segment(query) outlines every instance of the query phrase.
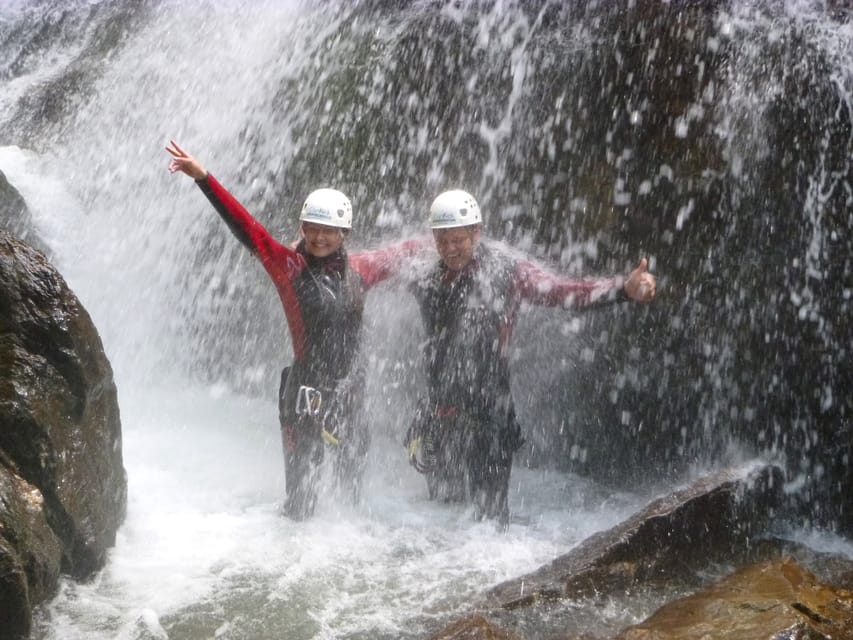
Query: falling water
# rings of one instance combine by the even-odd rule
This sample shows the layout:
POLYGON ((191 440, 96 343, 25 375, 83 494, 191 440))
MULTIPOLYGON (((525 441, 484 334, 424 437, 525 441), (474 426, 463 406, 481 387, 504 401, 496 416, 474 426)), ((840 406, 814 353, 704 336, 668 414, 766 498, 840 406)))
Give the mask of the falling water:
MULTIPOLYGON (((489 586, 537 567, 635 510, 650 494, 696 470, 762 455, 785 463, 796 504, 791 525, 853 527, 837 496, 849 484, 850 380, 851 219, 853 208, 853 35, 849 18, 818 3, 748 3, 725 9, 703 4, 512 2, 314 3, 45 1, 0 6, 0 169, 25 198, 52 259, 94 318, 117 376, 129 483, 129 513, 105 569, 89 583, 64 582, 60 594, 37 613, 37 638, 418 638, 450 620, 489 586), (400 442, 419 390, 417 312, 401 281, 391 281, 369 294, 363 356, 370 372, 367 402, 373 436, 364 501, 352 506, 328 490, 313 521, 295 524, 279 516, 283 477, 275 404, 278 373, 291 354, 278 300, 259 265, 236 243, 190 180, 166 173, 165 143, 172 137, 197 156, 281 240, 296 237, 295 212, 311 188, 334 184, 352 196, 357 216, 351 245, 368 248, 422 233, 425 204, 442 188, 461 185, 478 195, 490 235, 567 274, 621 272, 647 254, 662 286, 653 306, 573 316, 562 310, 524 309, 513 349, 514 385, 528 442, 513 473, 509 531, 472 521, 466 509, 429 503, 421 478, 404 461, 400 442)), ((559 619, 562 630, 605 632, 639 620, 670 594, 652 593, 603 604, 569 603, 557 611, 524 613, 515 623, 532 634, 559 619)), ((850 551, 844 538, 826 540, 818 530, 810 541, 850 551)))

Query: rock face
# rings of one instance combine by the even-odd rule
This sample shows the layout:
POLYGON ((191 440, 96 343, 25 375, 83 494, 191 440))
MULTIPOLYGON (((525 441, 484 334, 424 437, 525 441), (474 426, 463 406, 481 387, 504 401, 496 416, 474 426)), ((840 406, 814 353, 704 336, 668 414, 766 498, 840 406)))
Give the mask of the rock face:
MULTIPOLYGON (((715 638, 737 638, 742 640, 853 639, 853 592, 827 584, 826 576, 819 579, 805 567, 819 568, 818 574, 835 575, 829 581, 847 587, 853 578, 850 561, 844 557, 816 552, 796 543, 765 536, 777 505, 781 502, 782 472, 772 465, 751 468, 719 471, 657 500, 621 524, 593 536, 568 553, 528 575, 501 584, 490 590, 475 612, 434 634, 429 640, 460 639, 480 640, 529 637, 516 631, 519 608, 545 600, 610 597, 641 585, 681 583, 715 563, 741 567, 735 572, 685 598, 666 604, 642 623, 623 630, 614 640, 685 640, 715 638), (495 618, 514 631, 503 629, 484 616, 495 618)), ((582 636, 559 635, 555 630, 553 638, 580 640, 582 636)))
POLYGON ((584 596, 595 592, 622 589, 634 584, 662 579, 667 580, 679 573, 716 558, 736 558, 741 550, 749 548, 751 541, 763 532, 768 520, 781 502, 782 472, 776 467, 762 467, 752 470, 724 470, 702 479, 685 488, 654 501, 631 518, 611 529, 592 536, 570 552, 532 573, 496 586, 486 595, 490 605, 511 608, 529 605, 540 599, 555 599, 584 596))
POLYGON ((103 567, 107 549, 112 546, 126 509, 126 476, 122 461, 120 417, 112 371, 89 315, 43 255, 0 230, 0 627, 3 638, 25 637, 29 633, 31 607, 54 593, 60 572, 82 579, 103 567))
POLYGON ((816 639, 853 639, 853 593, 821 584, 815 576, 790 559, 748 566, 705 590, 686 598, 667 604, 641 624, 630 628, 618 636, 616 640, 689 640, 714 637, 735 637, 742 640, 789 639, 803 638, 816 639))
MULTIPOLYGON (((850 640, 853 636, 853 592, 827 585, 789 556, 748 565, 694 594, 666 604, 643 622, 623 630, 613 640, 705 640, 713 638, 728 638, 740 640, 850 640)), ((429 640, 521 640, 526 637, 499 628, 478 613, 451 625, 432 636, 429 640)), ((583 640, 578 636, 549 636, 563 640, 583 640)))
POLYGON ((0 170, 0 231, 7 231, 11 233, 41 251, 46 253, 46 248, 33 227, 31 214, 25 202, 19 193, 8 181, 5 175, 0 170))

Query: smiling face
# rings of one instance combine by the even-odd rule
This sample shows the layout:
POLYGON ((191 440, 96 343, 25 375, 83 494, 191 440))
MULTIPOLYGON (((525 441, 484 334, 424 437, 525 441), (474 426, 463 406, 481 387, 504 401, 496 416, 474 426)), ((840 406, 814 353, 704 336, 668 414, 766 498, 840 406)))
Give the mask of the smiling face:
POLYGON ((433 231, 436 246, 442 262, 452 271, 459 271, 465 268, 473 258, 475 249, 479 241, 480 235, 480 225, 473 225, 444 229, 438 229, 433 231))
POLYGON ((344 232, 341 228, 309 222, 304 222, 301 226, 301 234, 305 241, 305 249, 309 255, 321 258, 329 256, 339 250, 343 244, 345 236, 344 232))

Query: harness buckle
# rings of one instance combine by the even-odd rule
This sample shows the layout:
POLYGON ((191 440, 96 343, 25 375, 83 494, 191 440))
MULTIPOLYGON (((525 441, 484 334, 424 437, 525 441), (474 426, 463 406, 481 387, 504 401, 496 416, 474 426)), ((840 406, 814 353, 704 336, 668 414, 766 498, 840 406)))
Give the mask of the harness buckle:
POLYGON ((322 402, 322 392, 318 389, 304 385, 300 385, 297 395, 295 411, 298 416, 306 416, 317 417, 320 413, 322 402))

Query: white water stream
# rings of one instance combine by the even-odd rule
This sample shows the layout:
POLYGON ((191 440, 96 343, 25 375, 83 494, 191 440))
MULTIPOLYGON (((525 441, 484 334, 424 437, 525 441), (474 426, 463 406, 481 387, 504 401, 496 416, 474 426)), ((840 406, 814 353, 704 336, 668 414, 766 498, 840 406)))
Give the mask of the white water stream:
MULTIPOLYGON (((491 523, 475 523, 467 509, 428 502, 424 480, 406 463, 401 443, 412 409, 397 392, 400 362, 387 366, 383 351, 406 352, 416 314, 406 295, 387 286, 369 295, 365 350, 372 353, 371 403, 373 436, 362 503, 354 507, 326 491, 312 520, 297 524, 279 515, 284 479, 275 398, 278 369, 288 360, 288 339, 271 285, 268 312, 276 324, 246 327, 247 334, 266 331, 279 336, 279 352, 249 372, 221 362, 220 377, 232 376, 268 390, 260 397, 238 395, 221 385, 206 385, 187 378, 188 355, 182 347, 189 297, 201 313, 210 313, 207 283, 265 279, 265 275, 229 234, 189 179, 167 175, 164 145, 173 136, 202 158, 244 201, 252 199, 253 187, 233 184, 235 160, 229 149, 240 152, 238 114, 264 119, 265 80, 274 66, 296 62, 275 60, 290 23, 287 9, 270 2, 245 15, 232 6, 205 17, 169 4, 109 67, 92 101, 79 107, 74 126, 57 146, 42 153, 11 147, 0 149, 0 167, 25 199, 56 264, 94 319, 115 372, 122 418, 124 462, 128 475, 128 513, 105 569, 89 583, 64 582, 58 597, 39 611, 34 637, 44 640, 255 638, 418 638, 450 621, 490 586, 539 567, 595 531, 611 526, 643 502, 636 497, 613 495, 576 477, 517 468, 512 479, 512 525, 503 533, 491 523), (229 253, 216 265, 191 278, 200 230, 214 226, 227 240, 229 253)), ((275 155, 278 138, 256 152, 259 166, 275 155)), ((617 626, 634 618, 618 606, 610 614, 617 626)), ((243 339, 214 333, 201 341, 243 339)))
POLYGON ((590 488, 562 477, 518 472, 512 501, 520 521, 499 534, 491 523, 475 524, 466 509, 429 503, 421 481, 387 442, 377 442, 370 460, 365 501, 355 508, 343 503, 330 491, 323 494, 316 518, 299 524, 279 516, 283 479, 276 418, 271 404, 207 390, 145 390, 122 394, 129 495, 128 515, 105 570, 90 584, 66 583, 60 596, 46 609, 40 637, 49 638, 384 638, 423 637, 423 626, 445 618, 488 586, 539 566, 595 529, 614 523, 625 504, 577 504, 591 498, 590 488))
MULTIPOLYGON (((416 315, 407 295, 389 285, 369 294, 365 346, 371 371, 369 406, 373 434, 363 502, 353 507, 327 490, 312 521, 296 524, 278 514, 283 494, 282 457, 274 399, 280 367, 288 361, 288 339, 272 286, 264 291, 262 312, 245 323, 243 335, 199 333, 190 314, 207 315, 215 328, 221 289, 228 304, 241 304, 235 286, 264 281, 265 274, 228 233, 197 189, 185 177, 167 175, 165 144, 172 136, 194 153, 258 215, 280 156, 289 152, 290 131, 273 121, 275 86, 311 66, 314 33, 301 22, 299 3, 165 3, 107 66, 90 99, 77 107, 70 126, 38 152, 11 147, 0 148, 0 168, 25 198, 54 262, 93 317, 115 371, 121 409, 129 510, 105 569, 86 585, 65 581, 57 598, 39 610, 34 638, 41 640, 254 639, 421 638, 453 618, 492 585, 534 569, 640 508, 649 496, 617 494, 577 477, 544 470, 514 469, 510 502, 514 519, 505 533, 488 523, 475 523, 466 508, 429 503, 423 479, 406 464, 400 443, 412 410, 399 369, 410 355, 416 315), (236 379, 235 388, 261 389, 245 396, 224 385, 203 383, 187 373, 206 343, 267 340, 277 347, 263 362, 218 362, 217 379, 236 379), (222 258, 209 264, 200 259, 211 228, 224 241, 222 258), (262 132, 247 143, 245 129, 262 132)), ((647 615, 658 602, 615 602, 582 612, 562 611, 564 633, 620 628, 647 615)), ((0 97, 3 108, 79 50, 76 43, 49 56, 0 97)), ((293 227, 275 218, 274 233, 293 227)), ((406 219, 392 211, 386 219, 406 219)))

